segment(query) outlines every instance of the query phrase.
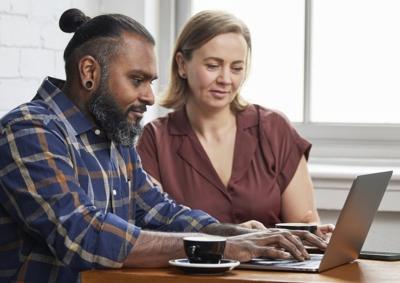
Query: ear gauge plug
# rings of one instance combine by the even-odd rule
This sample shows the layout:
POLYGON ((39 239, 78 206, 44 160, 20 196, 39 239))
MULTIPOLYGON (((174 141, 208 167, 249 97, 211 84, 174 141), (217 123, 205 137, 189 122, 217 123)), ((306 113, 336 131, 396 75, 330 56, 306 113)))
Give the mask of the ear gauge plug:
POLYGON ((92 90, 93 86, 94 86, 94 84, 92 80, 89 80, 84 83, 86 89, 88 90, 92 90))

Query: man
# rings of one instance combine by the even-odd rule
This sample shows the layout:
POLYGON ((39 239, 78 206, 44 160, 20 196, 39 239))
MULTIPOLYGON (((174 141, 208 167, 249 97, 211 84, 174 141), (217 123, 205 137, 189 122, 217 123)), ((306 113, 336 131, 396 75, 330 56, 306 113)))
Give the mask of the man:
POLYGON ((147 106, 153 104, 154 100, 151 84, 157 77, 154 40, 145 28, 135 21, 123 15, 104 15, 89 19, 78 10, 74 9, 65 12, 59 21, 62 31, 75 32, 64 52, 66 67, 66 82, 49 77, 45 79, 33 100, 16 108, 1 119, 0 128, 0 281, 65 282, 77 282, 80 271, 95 268, 111 268, 141 266, 165 266, 170 258, 184 257, 182 237, 197 232, 229 236, 224 257, 245 261, 257 256, 267 256, 277 258, 294 257, 301 261, 308 257, 299 237, 324 249, 326 245, 321 239, 307 232, 298 232, 296 236, 286 231, 272 230, 256 231, 220 223, 205 213, 182 206, 169 199, 155 187, 141 167, 140 160, 134 147, 134 140, 140 132, 139 122, 147 106))

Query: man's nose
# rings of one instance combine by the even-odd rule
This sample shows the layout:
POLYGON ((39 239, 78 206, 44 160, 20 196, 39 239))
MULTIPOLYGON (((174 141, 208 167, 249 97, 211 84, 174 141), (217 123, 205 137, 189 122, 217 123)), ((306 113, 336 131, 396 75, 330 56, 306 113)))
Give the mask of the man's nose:
POLYGON ((153 89, 151 86, 152 85, 149 85, 144 92, 140 95, 139 100, 140 98, 141 102, 147 105, 153 105, 155 101, 153 89))

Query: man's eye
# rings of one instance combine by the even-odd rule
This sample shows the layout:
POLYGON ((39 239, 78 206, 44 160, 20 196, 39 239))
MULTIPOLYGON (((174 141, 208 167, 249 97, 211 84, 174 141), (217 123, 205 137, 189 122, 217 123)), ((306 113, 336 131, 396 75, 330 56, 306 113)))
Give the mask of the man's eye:
POLYGON ((141 78, 132 78, 132 81, 135 86, 139 86, 143 81, 143 79, 141 78))

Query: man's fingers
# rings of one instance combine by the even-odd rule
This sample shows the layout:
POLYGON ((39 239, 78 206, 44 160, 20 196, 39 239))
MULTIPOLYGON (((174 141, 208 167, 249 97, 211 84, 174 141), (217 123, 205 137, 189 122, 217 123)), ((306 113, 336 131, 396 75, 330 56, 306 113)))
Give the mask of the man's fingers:
POLYGON ((277 248, 281 248, 288 252, 289 253, 296 259, 302 261, 309 258, 309 256, 307 252, 300 239, 296 236, 288 232, 283 232, 279 234, 275 234, 265 238, 264 246, 269 246, 273 245, 277 248))
MULTIPOLYGON (((304 246, 302 242, 302 238, 297 235, 286 229, 269 229, 267 234, 262 232, 252 234, 253 240, 257 242, 261 246, 271 246, 277 248, 282 248, 291 254, 295 259, 300 260, 308 259, 309 255, 304 246)), ((315 239, 310 243, 314 243, 316 241, 315 239)), ((313 235, 315 238, 319 238, 317 236, 313 235)), ((301 232, 306 232, 305 230, 301 232)), ((308 233, 311 235, 311 233, 307 232, 308 233)))
POLYGON ((226 256, 230 255, 230 258, 236 258, 242 261, 250 260, 251 258, 260 257, 260 256, 281 259, 287 259, 291 257, 295 258, 297 260, 302 261, 309 258, 309 255, 304 246, 303 242, 307 242, 311 245, 320 248, 321 250, 325 250, 327 243, 319 237, 307 231, 303 231, 275 230, 268 229, 267 230, 229 237, 229 243, 226 256))
POLYGON ((274 259, 291 259, 292 257, 292 255, 290 253, 283 250, 271 247, 264 247, 260 249, 260 256, 269 258, 274 259))
POLYGON ((296 241, 294 242, 297 248, 302 254, 302 255, 305 259, 309 259, 310 257, 301 239, 299 239, 301 238, 295 235, 293 233, 292 236, 296 241))
POLYGON ((314 234, 307 231, 302 231, 298 230, 300 231, 292 231, 293 234, 297 236, 304 242, 306 242, 310 244, 323 250, 325 250, 327 246, 327 242, 325 240, 318 236, 314 234))

